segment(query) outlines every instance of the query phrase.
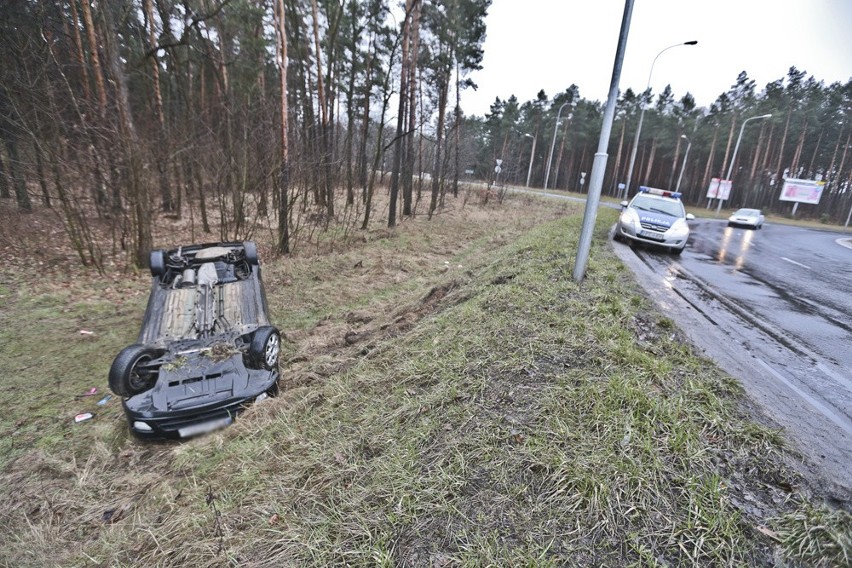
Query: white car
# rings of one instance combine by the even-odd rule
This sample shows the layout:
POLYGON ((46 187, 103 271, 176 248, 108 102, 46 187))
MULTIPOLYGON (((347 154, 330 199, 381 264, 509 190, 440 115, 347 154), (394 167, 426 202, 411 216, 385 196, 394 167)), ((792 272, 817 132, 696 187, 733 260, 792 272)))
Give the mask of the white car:
POLYGON ((677 255, 683 252, 687 242, 690 230, 687 221, 696 218, 691 214, 687 214, 680 198, 680 193, 642 186, 630 202, 622 201, 621 205, 623 209, 615 228, 614 239, 625 240, 631 243, 642 243, 664 248, 677 255))
POLYGON ((728 222, 728 226, 745 226, 754 229, 761 229, 764 222, 764 217, 759 209, 741 208, 729 217, 728 222))

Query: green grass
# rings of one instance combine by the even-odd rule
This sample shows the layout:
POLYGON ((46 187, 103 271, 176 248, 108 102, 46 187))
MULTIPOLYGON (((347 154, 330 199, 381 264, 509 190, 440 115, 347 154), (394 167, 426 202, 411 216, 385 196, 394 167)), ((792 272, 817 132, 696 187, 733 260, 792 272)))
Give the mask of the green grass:
MULTIPOLYGON (((602 210, 585 282, 577 285, 570 276, 581 216, 575 214, 502 239, 498 228, 471 238, 472 246, 453 251, 437 238, 414 260, 389 242, 376 243, 391 254, 380 263, 357 248, 299 264, 265 266, 274 319, 291 317, 297 330, 356 309, 382 317, 419 306, 430 286, 454 285, 410 331, 382 339, 383 345, 318 381, 290 386, 278 397, 253 407, 225 431, 183 444, 147 445, 127 439, 119 416, 76 444, 73 437, 88 424, 69 426, 37 422, 47 441, 30 431, 27 446, 3 447, 6 510, 0 512, 0 523, 13 529, 0 540, 0 558, 19 565, 488 566, 772 565, 776 554, 807 563, 830 565, 848 556, 849 515, 790 489, 803 482, 787 468, 779 434, 750 422, 737 405, 742 390, 710 362, 694 356, 671 321, 655 313, 604 240, 617 212, 602 210), (352 267, 363 257, 380 286, 364 290, 352 267), (746 499, 760 504, 760 513, 737 506, 746 499), (464 269, 442 271, 445 258, 464 269)), ((118 308, 98 302, 63 312, 69 299, 61 294, 30 296, 22 290, 19 306, 44 318, 29 331, 7 319, 14 331, 0 337, 22 352, 47 329, 75 339, 44 354, 45 367, 60 374, 68 348, 102 378, 106 374, 97 351, 120 348, 129 337, 102 328, 126 326, 142 299, 118 308), (97 312, 97 343, 75 338, 83 316, 97 312)), ((78 366, 72 384, 59 383, 61 396, 43 396, 46 411, 89 386, 78 366)), ((352 355, 341 350, 305 361, 306 371, 352 355)), ((34 397, 45 389, 17 383, 34 397)), ((20 399, 9 397, 5 401, 21 411, 20 399)), ((7 439, 15 425, 3 422, 7 439)))

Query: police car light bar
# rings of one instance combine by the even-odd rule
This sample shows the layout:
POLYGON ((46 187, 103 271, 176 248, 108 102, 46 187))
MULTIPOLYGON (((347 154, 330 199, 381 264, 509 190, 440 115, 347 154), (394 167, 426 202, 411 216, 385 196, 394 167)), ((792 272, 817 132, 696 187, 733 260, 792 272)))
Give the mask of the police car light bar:
POLYGON ((679 192, 675 192, 644 186, 640 186, 639 191, 643 193, 647 193, 655 195, 660 195, 666 197, 670 197, 676 199, 680 199, 683 194, 679 192))

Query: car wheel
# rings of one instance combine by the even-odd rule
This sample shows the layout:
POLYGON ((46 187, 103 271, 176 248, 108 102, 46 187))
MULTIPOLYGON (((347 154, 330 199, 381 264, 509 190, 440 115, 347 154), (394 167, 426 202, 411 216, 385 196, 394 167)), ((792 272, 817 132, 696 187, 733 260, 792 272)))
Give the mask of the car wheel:
POLYGON ((685 246, 684 247, 676 248, 672 247, 671 249, 671 253, 676 256, 680 256, 684 250, 685 246))
POLYGON ((155 277, 162 276, 166 271, 166 258, 165 251, 161 249, 151 251, 150 256, 150 262, 149 262, 151 274, 155 277))
POLYGON ((116 394, 123 397, 130 397, 150 389, 156 384, 157 374, 156 370, 144 368, 147 363, 159 356, 158 350, 142 345, 130 345, 122 350, 115 358, 109 372, 109 387, 116 394))
POLYGON ((245 241, 243 244, 245 255, 246 260, 249 264, 254 265, 258 265, 259 262, 256 244, 254 241, 245 241))
POLYGON ((254 333, 249 347, 248 354, 249 363, 251 367, 269 370, 277 370, 281 344, 279 331, 270 325, 258 328, 254 333))

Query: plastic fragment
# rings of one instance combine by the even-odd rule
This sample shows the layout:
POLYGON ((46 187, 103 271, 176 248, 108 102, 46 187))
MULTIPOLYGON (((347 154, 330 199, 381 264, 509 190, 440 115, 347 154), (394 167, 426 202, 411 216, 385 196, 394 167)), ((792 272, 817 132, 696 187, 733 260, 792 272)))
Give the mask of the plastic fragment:
POLYGON ((112 395, 106 394, 102 399, 97 402, 97 405, 102 406, 106 404, 112 397, 112 395))
POLYGON ((74 419, 76 424, 93 418, 94 414, 90 413, 86 412, 88 413, 83 413, 76 415, 74 419))
POLYGON ((85 392, 83 396, 91 396, 97 393, 97 387, 92 387, 92 388, 85 392))

